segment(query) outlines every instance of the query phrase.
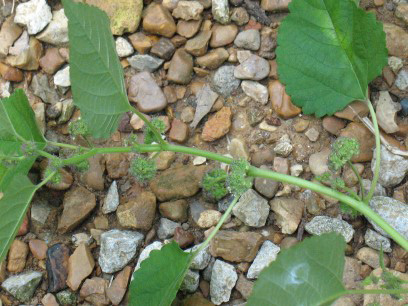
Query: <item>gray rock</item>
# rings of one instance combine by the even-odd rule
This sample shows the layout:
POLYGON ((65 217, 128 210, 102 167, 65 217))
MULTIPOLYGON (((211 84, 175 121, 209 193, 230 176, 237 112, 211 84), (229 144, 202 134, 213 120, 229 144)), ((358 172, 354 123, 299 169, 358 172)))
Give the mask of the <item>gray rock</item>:
POLYGON ((118 37, 115 42, 116 50, 117 53, 119 57, 125 57, 129 56, 134 52, 134 48, 133 47, 126 39, 122 37, 118 37))
POLYGON ((213 267, 212 272, 210 286, 210 292, 211 300, 215 305, 219 305, 224 302, 228 302, 230 298, 231 292, 235 285, 238 277, 233 265, 232 265, 220 260, 216 260, 213 267))
POLYGON ((233 91, 235 91, 239 86, 241 81, 234 77, 234 74, 235 66, 230 65, 226 65, 217 69, 217 70, 214 74, 212 80, 212 85, 214 90, 221 95, 225 97, 227 97, 231 95, 233 91))
POLYGON ((36 199, 32 201, 31 210, 31 220, 39 223, 43 226, 45 224, 47 220, 52 208, 51 207, 47 202, 47 201, 40 199, 36 199))
MULTIPOLYGON (((392 187, 400 183, 408 172, 408 160, 401 156, 394 154, 387 150, 385 146, 381 146, 381 155, 380 172, 379 183, 384 187, 392 187)), ((371 165, 371 168, 374 172, 375 166, 375 160, 376 158, 374 153, 373 158, 371 165)))
POLYGON ((75 109, 75 106, 73 102, 73 99, 67 99, 62 102, 62 111, 60 116, 57 122, 59 123, 57 124, 61 124, 65 123, 70 120, 75 109))
POLYGON ((51 21, 44 31, 37 36, 38 39, 44 42, 58 46, 62 45, 67 44, 69 40, 68 35, 68 20, 64 12, 64 8, 59 10, 55 11, 54 10, 51 21))
POLYGON ((259 83, 258 82, 245 80, 246 81, 242 81, 241 86, 242 89, 246 95, 250 97, 254 100, 261 103, 262 105, 266 105, 268 103, 268 99, 269 95, 267 87, 259 83))
POLYGON ((193 271, 189 269, 186 274, 184 279, 180 287, 180 290, 184 292, 193 293, 198 289, 199 283, 199 278, 200 276, 198 271, 193 271))
POLYGON ((255 51, 259 49, 260 47, 261 40, 259 31, 255 29, 250 29, 241 32, 238 34, 234 41, 234 43, 237 47, 255 51))
POLYGON ((102 207, 102 211, 104 214, 108 214, 116 211, 117 208, 119 204, 119 197, 117 185, 116 181, 113 181, 113 182, 109 188, 108 192, 105 199, 102 207))
POLYGON ((54 83, 56 86, 67 87, 71 86, 70 79, 70 69, 69 65, 59 70, 54 76, 54 83))
POLYGON ((204 270, 203 273, 203 278, 208 282, 210 282, 211 281, 212 271, 214 264, 216 260, 214 257, 211 257, 210 263, 208 265, 204 270))
POLYGON ((311 154, 309 158, 309 165, 310 169, 313 174, 313 175, 318 176, 324 174, 324 173, 329 171, 328 164, 328 158, 331 152, 331 148, 324 148, 322 151, 311 154))
POLYGON ((276 198, 270 201, 271 210, 275 213, 275 224, 280 227, 283 234, 292 234, 296 231, 301 220, 303 215, 305 204, 301 201, 293 198, 279 197, 281 198, 276 198))
POLYGON ((27 2, 19 4, 16 8, 16 14, 14 18, 14 22, 20 25, 26 26, 29 34, 34 35, 38 33, 46 27, 52 18, 51 8, 50 7, 45 0, 32 0, 27 2))
MULTIPOLYGON (((278 190, 279 186, 279 182, 272 180, 258 177, 254 179, 254 188, 262 195, 269 199, 273 198, 278 190)), ((270 167, 263 165, 259 168, 264 169, 272 170, 271 167, 270 167)))
MULTIPOLYGON (((389 197, 378 196, 371 199, 370 203, 370 207, 396 230, 403 236, 408 240, 408 206, 404 203, 389 197)), ((390 237, 385 231, 372 221, 369 218, 368 221, 372 224, 376 231, 385 236, 390 237)))
POLYGON ((57 93, 55 89, 49 86, 49 84, 48 79, 46 75, 41 73, 37 73, 39 74, 34 75, 30 86, 36 96, 40 97, 43 102, 45 103, 52 104, 56 104, 59 100, 58 94, 57 93))
POLYGON ((58 292, 56 295, 56 297, 60 305, 65 306, 73 305, 77 305, 77 297, 75 293, 70 291, 71 290, 65 290, 58 292))
POLYGON ((265 225, 268 217, 270 208, 269 207, 268 202, 255 191, 252 189, 250 189, 241 196, 238 202, 233 209, 233 214, 247 225, 254 227, 261 227, 265 225))
MULTIPOLYGON (((386 188, 382 187, 378 182, 374 192, 373 196, 387 196, 387 194, 385 189, 386 188)), ((371 181, 367 179, 362 179, 362 183, 364 192, 364 194, 368 194, 369 191, 371 187, 371 181)))
POLYGON ((181 224, 170 220, 165 218, 161 218, 159 222, 159 227, 157 233, 158 237, 162 240, 172 237, 174 234, 174 232, 177 227, 181 227, 181 224))
POLYGON ((20 274, 11 276, 4 281, 1 285, 4 290, 5 290, 18 300, 24 302, 28 302, 33 296, 36 289, 40 283, 42 279, 42 273, 34 271, 30 271, 20 274))
POLYGON ((156 70, 163 64, 164 60, 150 55, 145 55, 137 54, 133 56, 126 59, 128 60, 128 61, 131 66, 132 67, 139 71, 144 71, 153 72, 156 70))
POLYGON ((402 69, 398 74, 396 79, 395 82, 395 86, 397 87, 401 90, 407 90, 408 88, 408 69, 402 69))
POLYGON ((235 68, 234 73, 235 78, 241 79, 256 80, 261 80, 265 78, 269 75, 270 67, 269 62, 265 59, 256 55, 251 55, 250 57, 235 68))
POLYGON ((325 233, 334 232, 342 235, 347 243, 350 242, 354 234, 354 230, 351 225, 344 221, 336 218, 332 218, 327 216, 316 216, 309 222, 305 226, 305 230, 309 233, 313 235, 320 235, 325 233))
POLYGON ((141 233, 133 231, 123 231, 115 229, 105 232, 101 236, 101 243, 99 259, 99 264, 101 268, 104 273, 113 273, 118 271, 124 268, 134 257, 138 248, 141 244, 144 237, 141 233))
POLYGON ((148 71, 144 71, 135 75, 130 79, 128 92, 130 101, 137 103, 139 111, 147 113, 156 112, 162 110, 167 106, 167 100, 161 88, 157 84, 152 75, 148 71))
MULTIPOLYGON (((207 246, 207 247, 198 253, 193 260, 190 266, 190 269, 197 270, 204 270, 208 265, 211 259, 211 256, 209 252, 209 246, 207 246)), ((192 248, 186 249, 185 252, 193 252, 197 250, 201 245, 200 243, 199 245, 197 245, 192 248)))
POLYGON ((278 141, 274 148, 274 152, 279 155, 285 157, 289 156, 293 149, 293 147, 290 140, 289 135, 285 134, 278 140, 278 141))
POLYGON ((258 278, 259 275, 263 269, 267 267, 270 263, 276 260, 277 256, 280 251, 280 247, 279 247, 270 241, 265 241, 258 252, 258 253, 253 262, 248 270, 247 274, 247 278, 252 279, 258 278))
POLYGON ((228 0, 212 0, 212 12, 213 18, 217 21, 222 24, 227 24, 229 21, 229 7, 228 0))
POLYGON ((385 237, 370 229, 367 229, 367 230, 364 237, 366 245, 376 250, 381 250, 381 246, 384 252, 388 252, 388 253, 392 251, 391 247, 391 243, 389 239, 385 237))
POLYGON ((139 269, 142 262, 149 257, 150 253, 154 250, 159 250, 162 248, 163 244, 163 243, 159 241, 155 241, 144 248, 142 252, 141 252, 134 270, 135 271, 139 269))

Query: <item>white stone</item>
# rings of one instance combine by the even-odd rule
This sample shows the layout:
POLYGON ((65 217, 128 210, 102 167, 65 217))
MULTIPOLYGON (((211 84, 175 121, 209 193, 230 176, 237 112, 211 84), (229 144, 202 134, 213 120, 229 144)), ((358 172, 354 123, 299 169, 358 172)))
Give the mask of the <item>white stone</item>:
POLYGON ((222 215, 219 211, 210 209, 209 210, 205 210, 202 212, 201 212, 199 217, 197 221, 197 225, 201 228, 209 228, 216 225, 219 221, 221 219, 222 215))
MULTIPOLYGON (((207 246, 207 247, 200 251, 194 258, 190 266, 190 269, 197 270, 201 270, 205 269, 208 265, 212 257, 211 256, 209 252, 209 246, 207 246)), ((196 251, 201 245, 201 244, 197 245, 193 247, 185 250, 187 253, 196 251)))
POLYGON ((50 8, 45 0, 32 0, 27 2, 19 4, 16 8, 16 14, 14 18, 14 22, 20 25, 26 26, 29 34, 34 35, 38 33, 45 28, 52 18, 51 8, 50 8))
POLYGON ((268 103, 268 99, 269 95, 267 87, 259 83, 258 82, 245 80, 246 81, 242 81, 241 86, 242 89, 246 95, 250 97, 254 100, 261 103, 262 105, 266 105, 268 103))
POLYGON ((155 241, 144 248, 142 252, 140 254, 136 265, 134 271, 137 271, 140 267, 141 263, 149 257, 150 253, 154 250, 159 250, 163 247, 163 243, 159 241, 155 241))
POLYGON ((71 241, 77 248, 80 244, 84 244, 89 246, 93 242, 93 238, 89 235, 85 233, 79 233, 72 235, 71 241))
POLYGON ((242 79, 253 80, 258 81, 268 77, 270 69, 269 62, 263 58, 253 54, 247 59, 235 68, 234 73, 234 77, 238 79, 242 79))
POLYGON ((199 283, 199 278, 200 276, 198 271, 193 271, 189 269, 186 274, 180 287, 180 290, 184 292, 193 293, 198 289, 199 283))
POLYGON ((6 98, 10 96, 11 95, 10 90, 11 92, 11 85, 10 81, 7 81, 0 79, 0 98, 6 98))
POLYGON ((395 86, 399 88, 399 89, 403 91, 408 89, 408 69, 404 69, 399 72, 395 81, 395 86))
POLYGON ((265 120, 263 121, 259 124, 259 128, 266 131, 273 132, 277 130, 278 128, 275 126, 274 126, 267 124, 265 120))
POLYGON ((161 218, 159 222, 159 227, 157 233, 158 237, 162 240, 167 239, 173 236, 174 234, 174 232, 177 227, 181 227, 181 224, 170 220, 165 218, 161 218))
POLYGON ((224 24, 228 23, 230 18, 229 15, 229 7, 228 0, 212 0, 212 12, 213 18, 217 21, 222 24, 224 24))
POLYGON ((388 58, 388 64, 393 71, 394 73, 398 73, 399 70, 403 67, 403 63, 402 59, 399 58, 394 56, 392 56, 388 58))
POLYGON ((279 140, 274 148, 274 152, 277 154, 282 156, 285 157, 289 156, 293 149, 293 147, 290 141, 289 135, 285 134, 279 139, 279 140))
POLYGON ((118 37, 116 40, 115 45, 116 43, 116 51, 119 57, 125 57, 129 56, 134 52, 134 48, 133 47, 126 39, 122 37, 118 37))
POLYGON ((116 181, 112 181, 114 182, 110 186, 102 207, 102 212, 105 214, 111 213, 115 211, 116 211, 120 201, 119 202, 119 197, 117 185, 116 181))
POLYGON ((252 279, 258 278, 259 275, 263 269, 267 267, 270 263, 276 260, 277 256, 280 251, 280 247, 277 246, 270 241, 265 241, 258 252, 258 253, 254 260, 249 269, 248 268, 247 278, 252 279))
POLYGON ((310 222, 306 223, 305 228, 307 232, 313 235, 320 235, 325 233, 334 232, 342 235, 347 243, 350 242, 354 234, 354 230, 350 224, 345 221, 336 218, 332 218, 327 216, 315 216, 310 222))
POLYGON ((205 157, 198 156, 194 158, 193 161, 193 165, 197 166, 200 165, 204 164, 207 160, 205 157))
POLYGON ((43 32, 38 35, 37 38, 42 41, 50 44, 57 45, 57 46, 67 44, 69 40, 68 35, 68 19, 64 13, 64 9, 62 9, 53 12, 52 20, 43 32))
POLYGON ((264 226, 269 215, 270 208, 266 199, 261 196, 253 189, 250 189, 243 193, 238 202, 233 209, 233 215, 249 226, 256 227, 260 227, 264 226))
POLYGON ((58 71, 54 76, 54 83, 56 86, 67 87, 71 86, 70 79, 70 68, 71 67, 67 66, 66 67, 58 71))
POLYGON ((290 167, 290 172, 292 176, 296 176, 296 177, 300 176, 301 173, 302 175, 303 170, 303 166, 300 164, 295 164, 290 167))
POLYGON ((399 127, 396 122, 396 118, 397 114, 401 109, 401 104, 393 101, 388 91, 381 91, 376 105, 376 113, 379 126, 387 133, 390 134, 399 131, 399 127))
POLYGON ((231 296, 231 292, 235 285, 238 277, 233 265, 232 265, 220 260, 216 260, 213 266, 211 275, 210 290, 211 301, 216 305, 220 305, 224 302, 228 302, 231 296))
POLYGON ((9 48, 9 54, 12 55, 17 56, 21 54, 21 53, 29 48, 29 36, 26 30, 20 36, 14 43, 12 47, 9 48))

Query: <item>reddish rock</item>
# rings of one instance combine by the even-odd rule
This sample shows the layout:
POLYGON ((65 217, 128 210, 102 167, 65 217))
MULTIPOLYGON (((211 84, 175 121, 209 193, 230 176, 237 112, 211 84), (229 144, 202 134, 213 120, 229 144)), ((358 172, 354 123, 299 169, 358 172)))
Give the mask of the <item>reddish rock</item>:
POLYGON ((2 283, 6 278, 6 261, 2 261, 1 263, 0 261, 0 283, 2 283))
POLYGON ((86 279, 80 291, 80 297, 84 299, 93 305, 109 305, 109 300, 106 295, 106 290, 108 286, 108 281, 102 278, 98 277, 94 277, 90 279, 86 279))
POLYGON ((190 232, 188 232, 184 230, 180 227, 177 227, 174 232, 174 238, 173 236, 174 241, 176 241, 180 247, 181 248, 185 248, 193 244, 194 242, 194 235, 190 232))
POLYGON ((359 117, 364 117, 368 115, 369 111, 368 107, 365 102, 361 101, 354 101, 346 107, 341 111, 335 113, 334 115, 339 118, 346 119, 352 121, 360 121, 359 117))
POLYGON ((171 129, 170 128, 169 138, 173 141, 180 143, 183 143, 188 139, 189 131, 187 124, 178 119, 174 119, 172 122, 171 129))
POLYGON ((269 96, 272 103, 272 107, 276 114, 284 119, 287 119, 295 117, 301 112, 301 109, 296 106, 291 102, 291 98, 287 94, 285 90, 285 86, 277 80, 269 82, 268 86, 269 96))
POLYGON ((39 63, 42 70, 48 74, 54 74, 65 62, 65 60, 63 56, 62 56, 57 48, 48 48, 45 53, 45 55, 41 58, 39 63))
POLYGON ((128 155, 126 154, 108 154, 105 156, 106 164, 106 169, 110 178, 114 179, 118 179, 122 177, 127 175, 130 163, 129 164, 128 155))
POLYGON ((341 129, 342 129, 345 127, 346 123, 342 120, 333 116, 325 116, 327 117, 323 118, 322 124, 324 129, 330 133, 337 136, 339 135, 341 129))
POLYGON ((43 305, 44 306, 57 306, 59 305, 54 295, 50 293, 48 293, 42 298, 41 302, 43 305))
POLYGON ((63 244, 58 243, 54 245, 48 249, 47 254, 46 266, 47 270, 48 280, 48 291, 53 293, 58 292, 66 288, 66 282, 68 274, 68 269, 69 251, 68 247, 63 244))
POLYGON ((95 264, 94 259, 89 248, 86 244, 80 244, 76 249, 69 259, 68 266, 68 272, 67 285, 75 292, 80 286, 83 280, 91 274, 94 268, 95 264))
POLYGON ((4 79, 8 81, 17 82, 21 82, 23 79, 23 73, 18 69, 2 63, 0 61, 0 73, 3 78, 4 79))
POLYGON ((231 122, 232 114, 230 107, 224 107, 219 111, 206 122, 203 129, 202 134, 202 139, 209 142, 216 140, 222 137, 228 133, 231 126, 231 122))
POLYGON ((120 272, 119 272, 113 281, 111 285, 106 291, 107 296, 114 306, 115 305, 119 305, 123 298, 126 292, 128 285, 130 277, 133 271, 133 267, 127 266, 120 272))
POLYGON ((48 247, 45 241, 37 239, 31 239, 29 242, 29 247, 31 252, 36 259, 41 260, 45 259, 48 248, 48 247))
POLYGON ((17 234, 17 236, 22 236, 28 233, 30 225, 30 223, 28 215, 28 213, 24 218, 22 223, 17 234))
POLYGON ((16 239, 17 240, 14 240, 10 247, 7 263, 7 269, 8 271, 13 273, 22 272, 24 269, 26 264, 26 260, 28 253, 29 250, 27 244, 21 241, 16 239))

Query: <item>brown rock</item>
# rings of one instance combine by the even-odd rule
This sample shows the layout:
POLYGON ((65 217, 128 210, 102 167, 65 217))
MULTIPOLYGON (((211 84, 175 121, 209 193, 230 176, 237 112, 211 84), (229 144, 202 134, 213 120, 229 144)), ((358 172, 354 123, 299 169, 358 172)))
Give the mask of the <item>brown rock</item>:
POLYGON ((166 86, 163 88, 163 92, 167 99, 168 103, 174 103, 178 100, 177 97, 175 88, 171 86, 166 86))
POLYGON ((293 234, 297 229, 303 215, 304 209, 304 203, 300 200, 289 198, 277 198, 270 201, 271 210, 275 213, 275 224, 280 228, 283 234, 293 234))
POLYGON ((106 289, 106 294, 109 299, 112 303, 114 305, 119 305, 123 298, 126 292, 130 277, 133 271, 133 267, 127 266, 120 272, 119 272, 113 281, 110 287, 106 289))
POLYGON ((261 7, 266 11, 288 11, 288 6, 291 1, 292 0, 261 0, 261 7))
POLYGON ((144 34, 140 32, 138 32, 128 36, 128 37, 132 45, 137 51, 138 53, 143 54, 148 53, 150 50, 152 46, 152 41, 144 34))
POLYGON ((45 259, 48 248, 48 247, 45 241, 37 239, 31 239, 29 242, 29 247, 31 252, 36 259, 41 260, 45 259))
POLYGON ((241 294, 244 299, 248 299, 252 292, 253 286, 254 286, 254 282, 250 281, 247 279, 241 274, 240 273, 238 280, 236 284, 236 288, 241 294))
MULTIPOLYGON (((372 249, 368 247, 364 247, 357 251, 356 258, 360 260, 364 263, 375 269, 380 267, 379 259, 380 257, 379 251, 372 249)), ((390 260, 388 256, 389 255, 383 254, 384 262, 385 267, 389 266, 390 260)))
POLYGON ((174 161, 176 157, 176 156, 175 152, 165 151, 159 153, 156 159, 156 164, 157 170, 165 170, 169 168, 170 166, 174 161))
POLYGON ((246 261, 249 262, 253 261, 257 253, 259 248, 263 241, 262 235, 254 232, 237 232, 220 230, 213 239, 210 244, 210 252, 212 256, 217 257, 221 257, 227 261, 238 262, 246 261))
POLYGON ((62 233, 66 233, 72 230, 88 217, 96 205, 96 198, 94 194, 90 192, 86 189, 82 187, 76 187, 66 193, 64 197, 63 205, 64 207, 62 215, 58 224, 58 231, 62 233))
POLYGON ((0 32, 0 39, 1 43, 0 48, 0 58, 6 57, 10 48, 16 40, 21 34, 23 30, 18 25, 14 23, 14 15, 10 15, 3 23, 0 32))
POLYGON ((189 129, 187 124, 178 119, 174 119, 172 122, 171 129, 170 128, 169 138, 173 141, 180 143, 184 143, 188 138, 189 133, 189 129))
POLYGON ((219 111, 206 122, 203 129, 202 134, 202 139, 209 142, 216 140, 222 137, 228 133, 231 126, 232 113, 230 107, 224 107, 219 111))
POLYGON ((154 194, 150 192, 143 192, 136 198, 131 200, 124 204, 119 206, 116 213, 119 223, 124 227, 134 229, 139 229, 147 231, 151 229, 153 221, 155 216, 156 210, 156 198, 154 194))
POLYGON ((67 284, 71 290, 76 291, 80 286, 83 280, 91 274, 94 268, 95 264, 94 259, 89 248, 86 244, 80 244, 76 249, 69 259, 68 268, 68 275, 67 284))
POLYGON ((221 25, 217 24, 213 26, 212 31, 212 36, 210 42, 210 47, 215 48, 225 46, 231 44, 235 39, 238 33, 238 28, 235 24, 223 25, 221 25))
POLYGON ((169 38, 173 36, 176 31, 176 25, 171 14, 165 7, 160 4, 153 3, 149 5, 145 12, 145 15, 143 19, 143 28, 148 32, 155 34, 161 35, 169 38))
POLYGON ((194 195, 200 190, 200 183, 204 174, 207 170, 207 166, 195 166, 191 165, 189 166, 180 166, 163 171, 152 180, 150 184, 150 188, 161 202, 186 198, 194 195))
POLYGON ((39 64, 43 71, 47 73, 48 74, 54 74, 65 62, 65 60, 61 55, 58 49, 56 48, 48 48, 46 51, 44 56, 40 58, 39 64))
POLYGON ((269 82, 268 86, 269 96, 272 103, 272 107, 276 114, 282 118, 287 119, 295 117, 301 112, 301 109, 296 106, 291 102, 291 98, 287 94, 285 90, 285 86, 277 80, 269 82))
POLYGON ((80 297, 84 299, 91 304, 96 306, 109 305, 109 300, 106 295, 106 291, 108 286, 108 280, 98 277, 94 277, 90 279, 86 279, 80 291, 80 297))
POLYGON ((61 177, 61 181, 58 183, 54 183, 48 182, 46 185, 48 188, 56 190, 65 190, 69 189, 72 185, 73 181, 73 177, 68 171, 63 168, 61 168, 58 170, 61 177))
POLYGON ((28 253, 29 249, 26 243, 23 242, 19 240, 15 239, 11 245, 10 248, 8 256, 7 265, 7 269, 8 271, 13 273, 22 272, 24 269, 26 264, 26 260, 28 253))
POLYGON ((178 84, 187 84, 191 81, 192 77, 193 67, 193 59, 191 55, 187 53, 184 49, 178 49, 175 53, 170 63, 170 66, 168 70, 167 78, 168 80, 178 84))
POLYGON ((181 248, 185 248, 193 244, 195 239, 193 234, 184 230, 180 227, 177 227, 174 232, 174 236, 173 238, 181 248))
POLYGON ((127 175, 130 163, 129 162, 127 154, 108 154, 105 156, 106 164, 106 169, 110 178, 114 179, 118 179, 122 177, 127 175))
POLYGON ((92 189, 100 191, 104 190, 104 178, 105 166, 105 162, 102 155, 96 155, 88 159, 89 163, 89 168, 86 172, 82 174, 81 178, 81 182, 85 184, 88 187, 92 189))
POLYGON ((57 306, 59 305, 54 295, 50 293, 48 293, 41 299, 41 303, 44 305, 42 306, 57 306))
POLYGON ((96 229, 105 230, 109 229, 109 221, 106 216, 102 215, 103 216, 99 216, 95 217, 94 221, 93 222, 96 229))
POLYGON ((12 56, 8 56, 6 60, 7 64, 25 70, 37 70, 39 67, 39 62, 43 49, 41 44, 35 37, 30 37, 29 42, 29 47, 21 52, 17 55, 12 56))
POLYGON ((208 30, 206 31, 202 31, 192 39, 188 40, 185 46, 185 50, 191 54, 195 56, 201 56, 203 55, 207 52, 208 44, 212 34, 212 32, 208 30))
POLYGON ((21 82, 23 79, 23 74, 19 69, 12 67, 9 66, 0 62, 0 73, 3 78, 4 79, 8 81, 17 82, 21 82))
POLYGON ((6 278, 6 261, 2 261, 1 263, 0 261, 0 283, 2 283, 6 278))
POLYGON ((16 237, 22 236, 28 233, 30 226, 30 221, 29 216, 30 215, 26 214, 23 220, 22 224, 21 224, 16 236, 18 236, 16 237))
POLYGON ((200 66, 211 70, 217 69, 219 67, 228 59, 229 55, 228 51, 226 49, 222 48, 219 48, 212 50, 206 54, 196 59, 196 63, 200 66))
POLYGON ((196 293, 185 298, 182 303, 182 306, 213 306, 215 305, 203 297, 199 292, 196 293))
POLYGON ((388 23, 384 23, 383 26, 384 31, 386 34, 386 43, 389 55, 396 56, 402 58, 408 58, 408 44, 405 42, 408 41, 408 33, 402 28, 396 25, 388 23))
POLYGON ((155 55, 163 59, 168 60, 171 58, 174 53, 176 49, 174 45, 170 39, 166 38, 161 38, 159 41, 154 44, 151 50, 151 54, 155 55))
POLYGON ((179 20, 177 24, 177 33, 182 36, 186 38, 190 38, 194 36, 198 31, 200 28, 202 21, 203 20, 190 20, 192 21, 179 20))
POLYGON ((375 145, 375 139, 372 133, 361 123, 351 122, 348 126, 341 131, 339 137, 347 137, 356 139, 360 145, 360 153, 352 158, 351 162, 366 162, 371 161, 373 154, 373 149, 375 145))
POLYGON ((177 5, 173 11, 172 14, 175 18, 180 19, 187 20, 200 20, 201 18, 201 13, 203 12, 204 8, 202 4, 198 1, 178 1, 177 5))
POLYGON ((48 291, 54 293, 62 290, 66 288, 66 282, 68 275, 68 270, 69 250, 67 246, 63 244, 59 243, 50 247, 47 251, 46 267, 47 271, 48 279, 48 291))
POLYGON ((334 115, 339 118, 346 119, 352 121, 360 121, 359 116, 364 117, 368 115, 369 111, 368 107, 365 102, 361 101, 354 101, 341 111, 335 113, 334 115))
POLYGON ((341 129, 342 129, 345 127, 346 123, 342 120, 333 116, 327 116, 323 118, 322 123, 324 129, 330 133, 337 136, 339 135, 341 129))

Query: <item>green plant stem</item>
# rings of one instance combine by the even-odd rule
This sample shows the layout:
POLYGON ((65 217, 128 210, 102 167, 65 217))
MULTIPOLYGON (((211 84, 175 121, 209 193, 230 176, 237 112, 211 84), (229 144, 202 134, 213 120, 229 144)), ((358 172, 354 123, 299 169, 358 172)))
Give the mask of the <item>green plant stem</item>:
POLYGON ((406 294, 408 293, 408 289, 359 289, 355 290, 345 290, 337 293, 331 296, 322 302, 321 302, 317 305, 326 305, 332 302, 345 295, 362 294, 406 294))
POLYGON ((357 177, 360 188, 361 198, 363 202, 364 200, 364 191, 363 186, 362 179, 354 165, 353 165, 351 161, 348 161, 348 164, 352 170, 356 177, 357 177))
POLYGON ((381 155, 381 150, 380 133, 378 125, 375 111, 369 99, 367 99, 366 103, 369 109, 372 119, 373 124, 375 131, 375 138, 376 148, 375 152, 376 158, 375 167, 373 175, 373 178, 370 189, 366 197, 365 198, 365 202, 369 204, 369 202, 373 196, 378 180, 380 171, 381 155))
MULTIPOLYGON (((79 148, 78 146, 69 144, 61 143, 57 142, 47 141, 47 144, 52 146, 56 146, 64 148, 66 148, 70 149, 75 150, 79 148)), ((84 146, 84 149, 88 149, 89 151, 89 148, 85 148, 84 146)))
POLYGON ((36 190, 40 189, 43 186, 54 177, 55 174, 56 176, 57 171, 53 171, 52 173, 45 178, 38 184, 36 186, 36 190))
POLYGON ((148 119, 139 111, 136 108, 132 107, 129 109, 140 118, 153 132, 158 143, 162 146, 166 145, 167 143, 168 142, 164 141, 161 135, 158 131, 148 119))
POLYGON ((44 157, 49 158, 47 159, 54 160, 59 158, 47 152, 41 150, 37 150, 37 153, 44 157))
POLYGON ((354 192, 351 188, 345 187, 343 187, 344 191, 348 192, 353 198, 359 201, 361 201, 361 199, 356 192, 354 192))
POLYGON ((230 204, 227 210, 226 210, 214 229, 213 229, 209 235, 206 239, 194 253, 193 258, 204 249, 205 249, 210 242, 217 233, 226 220, 230 215, 232 211, 232 210, 238 201, 240 197, 236 196, 230 204))

